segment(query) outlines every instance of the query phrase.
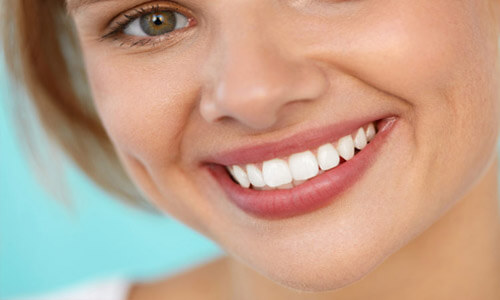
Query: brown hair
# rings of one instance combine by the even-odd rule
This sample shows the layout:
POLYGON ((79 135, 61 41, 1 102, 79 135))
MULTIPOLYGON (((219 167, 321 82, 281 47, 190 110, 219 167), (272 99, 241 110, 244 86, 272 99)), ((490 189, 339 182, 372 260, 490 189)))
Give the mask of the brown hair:
MULTIPOLYGON (((67 13, 64 0, 3 0, 2 10, 3 44, 7 65, 12 80, 25 89, 30 106, 34 111, 41 126, 49 138, 53 142, 89 177, 102 188, 132 204, 150 210, 149 205, 142 198, 124 171, 115 152, 110 140, 100 121, 92 103, 73 24, 67 13)), ((29 128, 25 113, 27 106, 19 98, 14 103, 14 112, 18 121, 21 136, 32 153, 36 155, 33 131, 29 128)))

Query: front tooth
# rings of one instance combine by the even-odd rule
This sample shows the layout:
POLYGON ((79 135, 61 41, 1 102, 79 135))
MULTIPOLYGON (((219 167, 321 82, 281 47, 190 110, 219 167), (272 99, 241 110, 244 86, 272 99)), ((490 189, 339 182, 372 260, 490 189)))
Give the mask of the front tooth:
POLYGON ((376 133, 375 127, 373 123, 370 123, 367 128, 366 133, 367 140, 368 142, 372 140, 376 133))
POLYGON ((277 187, 277 189, 290 189, 294 187, 292 183, 287 183, 289 184, 282 185, 277 187))
POLYGON ((264 181, 268 186, 273 187, 277 187, 282 185, 287 184, 292 182, 292 176, 287 162, 281 159, 272 159, 274 160, 265 161, 263 164, 263 172, 262 170, 264 181))
POLYGON ((299 185, 305 182, 305 180, 294 180, 292 183, 294 187, 299 185))
POLYGON ((248 178, 253 187, 263 187, 266 185, 264 181, 264 179, 262 173, 256 165, 252 164, 248 164, 246 167, 248 178))
POLYGON ((357 149, 362 150, 367 144, 367 139, 363 128, 360 128, 356 134, 354 141, 354 144, 357 149))
POLYGON ((354 155, 354 142, 351 136, 349 135, 342 138, 338 141, 337 149, 341 157, 343 157, 346 161, 351 159, 354 155))
POLYGON ((250 182, 246 173, 241 167, 237 166, 233 166, 233 173, 236 180, 241 186, 245 188, 249 188, 250 186, 250 182))
POLYGON ((322 170, 327 170, 331 169, 335 167, 339 164, 340 160, 339 154, 332 144, 326 144, 318 148, 318 152, 317 154, 318 158, 319 166, 322 170))
POLYGON ((318 174, 318 163, 314 154, 310 151, 294 154, 289 157, 289 165, 290 169, 293 179, 298 180, 306 180, 312 178, 318 174))
POLYGON ((274 190, 272 189, 275 189, 270 187, 266 185, 262 187, 253 187, 253 189, 261 191, 274 190))

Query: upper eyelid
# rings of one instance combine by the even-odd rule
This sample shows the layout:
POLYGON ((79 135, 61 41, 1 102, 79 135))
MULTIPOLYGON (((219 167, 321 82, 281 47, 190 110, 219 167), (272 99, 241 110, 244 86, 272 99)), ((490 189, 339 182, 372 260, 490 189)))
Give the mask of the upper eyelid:
POLYGON ((109 24, 111 24, 122 16, 131 12, 136 12, 142 9, 148 10, 155 7, 168 9, 190 16, 194 15, 190 10, 177 3, 174 1, 161 1, 155 0, 157 1, 150 1, 146 3, 141 4, 119 13, 114 17, 110 20, 109 24))

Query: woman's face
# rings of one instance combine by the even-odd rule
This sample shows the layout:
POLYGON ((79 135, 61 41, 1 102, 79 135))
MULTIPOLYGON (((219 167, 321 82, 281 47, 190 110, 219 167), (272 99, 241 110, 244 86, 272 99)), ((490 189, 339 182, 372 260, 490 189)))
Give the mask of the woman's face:
POLYGON ((102 0, 76 8, 80 0, 69 0, 80 38, 92 91, 97 109, 126 169, 138 186, 159 208, 213 239, 229 252, 268 277, 292 287, 314 290, 338 288, 359 279, 432 224, 475 185, 494 157, 500 117, 497 79, 497 0, 383 0, 214 0, 145 1, 141 0, 102 0), (362 135, 355 140, 359 150, 352 159, 352 145, 346 136, 374 122, 378 133, 365 148, 362 135), (225 167, 241 166, 232 170, 243 186, 233 181, 225 167), (339 166, 336 161, 335 151, 341 155, 339 166), (318 172, 317 160, 325 171, 318 172))

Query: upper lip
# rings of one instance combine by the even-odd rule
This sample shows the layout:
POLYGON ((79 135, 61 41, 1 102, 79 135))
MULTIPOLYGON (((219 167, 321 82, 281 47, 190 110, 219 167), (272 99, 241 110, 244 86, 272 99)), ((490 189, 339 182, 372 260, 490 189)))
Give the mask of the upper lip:
POLYGON ((277 141, 267 142, 257 142, 253 144, 219 152, 206 157, 203 161, 207 163, 218 164, 227 166, 236 165, 243 165, 251 163, 258 163, 275 158, 287 156, 296 153, 317 148, 326 143, 336 141, 341 138, 352 133, 359 128, 372 122, 391 117, 392 115, 385 114, 378 116, 371 116, 348 120, 321 127, 315 127, 296 133, 277 141))

